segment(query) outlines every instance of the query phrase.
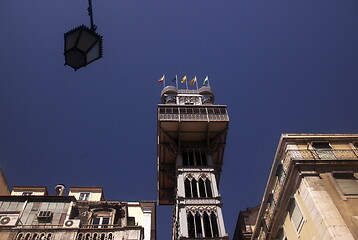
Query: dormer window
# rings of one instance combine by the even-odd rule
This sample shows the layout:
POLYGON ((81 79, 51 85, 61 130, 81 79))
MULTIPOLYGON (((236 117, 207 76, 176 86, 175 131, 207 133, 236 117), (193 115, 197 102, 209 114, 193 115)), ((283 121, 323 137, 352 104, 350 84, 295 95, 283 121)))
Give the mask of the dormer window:
POLYGON ((88 192, 81 192, 79 195, 79 200, 86 201, 90 200, 89 199, 90 193, 88 192))
POLYGON ((93 228, 108 228, 108 225, 110 225, 112 212, 111 211, 107 211, 103 210, 104 211, 95 211, 93 214, 92 221, 91 223, 93 228))

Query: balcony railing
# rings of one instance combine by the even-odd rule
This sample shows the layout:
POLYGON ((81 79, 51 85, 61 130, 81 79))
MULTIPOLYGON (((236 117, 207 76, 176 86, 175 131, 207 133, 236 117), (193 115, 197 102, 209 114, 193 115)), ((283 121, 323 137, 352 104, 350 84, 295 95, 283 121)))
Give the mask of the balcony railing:
POLYGON ((117 224, 112 225, 108 224, 84 224, 83 223, 82 228, 97 228, 104 229, 108 228, 119 227, 119 225, 117 224))
POLYGON ((114 238, 114 232, 81 232, 77 234, 76 239, 77 240, 113 240, 114 238))
POLYGON ((160 107, 158 110, 158 116, 159 120, 180 121, 188 121, 192 120, 199 121, 230 121, 225 107, 188 107, 182 106, 184 107, 160 107))
MULTIPOLYGON (((340 150, 330 149, 325 150, 287 150, 282 157, 282 170, 278 173, 276 173, 276 181, 273 188, 271 192, 272 196, 272 200, 266 207, 266 211, 264 216, 265 222, 267 227, 270 228, 274 216, 277 209, 277 203, 278 203, 282 193, 283 187, 287 179, 287 174, 292 160, 318 160, 322 161, 343 160, 349 161, 350 160, 358 160, 358 149, 344 149, 340 150)), ((264 231, 262 235, 264 237, 264 231)))

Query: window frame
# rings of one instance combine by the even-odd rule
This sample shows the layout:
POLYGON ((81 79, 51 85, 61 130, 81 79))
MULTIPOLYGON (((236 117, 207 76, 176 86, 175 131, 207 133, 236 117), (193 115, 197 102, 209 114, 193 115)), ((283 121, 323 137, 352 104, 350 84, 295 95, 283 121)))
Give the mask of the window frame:
POLYGON ((305 216, 304 216, 300 206, 298 202, 293 196, 289 201, 287 208, 288 213, 290 217, 290 219, 294 228, 295 229, 297 234, 300 234, 301 229, 302 231, 303 226, 306 221, 306 220, 305 216), (297 209, 301 216, 301 220, 299 222, 297 226, 296 226, 295 222, 293 218, 293 213, 294 213, 296 209, 297 209))
POLYGON ((334 148, 333 147, 329 141, 313 141, 309 143, 310 149, 313 150, 313 155, 318 158, 316 159, 323 160, 336 160, 338 159, 334 152, 334 148), (328 148, 322 147, 324 148, 318 148, 313 145, 320 143, 326 143, 328 144, 328 148))
POLYGON ((92 215, 90 219, 90 222, 91 228, 110 228, 112 224, 113 226, 112 220, 114 216, 114 213, 112 209, 96 209, 92 210, 92 215), (103 223, 105 219, 108 219, 108 223, 103 223), (94 223, 94 222, 97 218, 98 219, 98 223, 94 223), (95 225, 97 226, 94 226, 95 225))
POLYGON ((91 192, 79 192, 79 195, 78 200, 81 201, 89 201, 91 194, 91 192), (84 194, 89 194, 85 196, 87 196, 86 199, 82 199, 81 195, 84 194))
POLYGON ((338 182, 336 176, 335 178, 334 174, 354 174, 352 175, 356 178, 356 182, 358 186, 358 180, 357 173, 356 173, 353 171, 332 171, 332 172, 327 174, 329 179, 333 185, 339 195, 342 200, 353 199, 357 199, 358 197, 358 193, 356 194, 345 194, 341 188, 341 187, 338 182))

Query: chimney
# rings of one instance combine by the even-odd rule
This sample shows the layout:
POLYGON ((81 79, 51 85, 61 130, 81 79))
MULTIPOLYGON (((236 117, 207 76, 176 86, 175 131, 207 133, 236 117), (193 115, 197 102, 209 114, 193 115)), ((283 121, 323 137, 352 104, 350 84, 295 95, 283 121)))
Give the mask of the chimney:
POLYGON ((64 184, 58 184, 58 186, 57 184, 55 188, 57 195, 62 196, 64 194, 65 186, 64 184))

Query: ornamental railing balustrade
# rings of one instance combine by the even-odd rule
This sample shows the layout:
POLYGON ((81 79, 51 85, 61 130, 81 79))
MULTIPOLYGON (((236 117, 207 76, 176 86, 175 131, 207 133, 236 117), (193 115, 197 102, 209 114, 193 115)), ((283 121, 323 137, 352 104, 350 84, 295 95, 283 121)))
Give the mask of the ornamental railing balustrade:
POLYGON ((175 120, 173 121, 181 120, 210 121, 230 121, 225 107, 202 107, 204 106, 196 107, 189 107, 184 105, 179 107, 178 106, 174 107, 159 107, 158 112, 158 116, 159 120, 175 120))
POLYGON ((82 228, 90 228, 101 229, 105 229, 117 227, 121 227, 120 226, 119 224, 109 225, 111 224, 84 224, 83 223, 82 228))
POLYGON ((112 232, 80 232, 82 233, 78 233, 76 237, 76 240, 114 240, 114 233, 112 232))
POLYGON ((283 156, 282 167, 282 171, 276 177, 276 181, 272 190, 273 198, 271 202, 267 203, 266 210, 264 217, 266 225, 270 229, 272 222, 272 220, 275 214, 276 208, 278 202, 281 197, 283 187, 287 178, 287 173, 289 169, 292 160, 331 160, 358 160, 358 149, 342 149, 338 150, 332 149, 326 150, 287 150, 283 156))

